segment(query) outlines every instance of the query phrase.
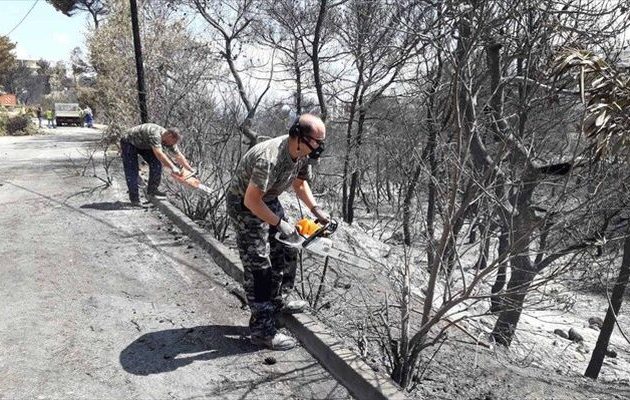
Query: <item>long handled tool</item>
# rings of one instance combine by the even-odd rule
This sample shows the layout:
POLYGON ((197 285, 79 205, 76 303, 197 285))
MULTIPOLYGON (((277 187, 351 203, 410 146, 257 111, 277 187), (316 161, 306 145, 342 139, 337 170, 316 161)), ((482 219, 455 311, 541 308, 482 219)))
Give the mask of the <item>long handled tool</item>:
POLYGON ((338 226, 337 221, 331 220, 328 224, 321 225, 310 219, 305 218, 297 222, 296 227, 297 232, 289 237, 285 237, 279 232, 275 235, 276 240, 289 247, 300 249, 324 257, 329 257, 361 269, 368 269, 368 265, 376 263, 381 264, 371 259, 361 257, 349 252, 334 247, 332 239, 330 237, 336 230, 338 226))

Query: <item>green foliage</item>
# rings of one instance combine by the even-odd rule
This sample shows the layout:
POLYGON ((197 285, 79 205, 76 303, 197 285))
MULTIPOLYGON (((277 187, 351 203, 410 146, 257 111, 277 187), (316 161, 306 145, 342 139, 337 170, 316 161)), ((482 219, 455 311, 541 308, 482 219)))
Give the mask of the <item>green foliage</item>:
POLYGON ((78 11, 86 12, 91 15, 97 29, 100 21, 100 18, 107 15, 109 11, 106 2, 102 0, 45 0, 49 3, 56 9, 65 15, 71 17, 78 11))
POLYGON ((88 87, 77 87, 77 98, 79 103, 82 107, 89 106, 92 110, 95 116, 101 111, 98 106, 99 102, 99 93, 94 88, 88 87))
POLYGON ((90 98, 90 106, 94 109, 102 110, 101 117, 102 121, 107 124, 115 123, 122 126, 130 126, 140 122, 137 116, 137 98, 132 36, 128 8, 121 4, 113 3, 113 11, 111 15, 87 40, 89 62, 96 72, 96 80, 93 90, 98 96, 87 93, 82 93, 86 101, 90 98))
POLYGON ((27 113, 25 114, 21 114, 14 116, 8 116, 4 122, 0 122, 0 130, 4 124, 4 130, 7 135, 14 136, 18 136, 31 135, 36 132, 35 128, 32 123, 30 115, 27 113))
POLYGON ((0 36, 0 84, 4 83, 5 78, 8 73, 15 68, 16 58, 12 52, 15 48, 16 45, 10 41, 8 37, 4 36, 0 36))
POLYGON ((63 13, 64 15, 71 16, 72 14, 75 10, 77 6, 78 5, 76 0, 46 0, 51 4, 52 4, 54 8, 63 13))
POLYGON ((6 122, 8 118, 8 116, 6 112, 3 107, 0 106, 0 136, 5 136, 6 134, 6 122))
POLYGON ((18 65, 6 74, 3 84, 4 88, 7 92, 16 94, 19 103, 26 104, 36 101, 40 98, 43 92, 46 78, 35 74, 25 65, 22 64, 18 65))

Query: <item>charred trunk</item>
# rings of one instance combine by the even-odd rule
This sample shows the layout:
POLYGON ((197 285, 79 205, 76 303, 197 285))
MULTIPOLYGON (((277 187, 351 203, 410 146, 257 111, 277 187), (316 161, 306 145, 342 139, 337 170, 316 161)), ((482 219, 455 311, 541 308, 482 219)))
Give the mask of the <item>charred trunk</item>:
POLYGON ((595 347, 593 351, 591 359, 584 375, 597 380, 608 346, 610 337, 614 328, 616 321, 616 317, 618 314, 623 300, 623 296, 630 276, 630 236, 626 236, 624 243, 624 252, 623 259, 619 274, 614 287, 607 312, 595 347))
POLYGON ((512 264, 512 274, 506 292, 502 298, 502 310, 495 325, 491 335, 497 344, 503 345, 509 347, 512 341, 522 312, 524 301, 530 286, 536 274, 529 259, 526 255, 514 257, 512 264))

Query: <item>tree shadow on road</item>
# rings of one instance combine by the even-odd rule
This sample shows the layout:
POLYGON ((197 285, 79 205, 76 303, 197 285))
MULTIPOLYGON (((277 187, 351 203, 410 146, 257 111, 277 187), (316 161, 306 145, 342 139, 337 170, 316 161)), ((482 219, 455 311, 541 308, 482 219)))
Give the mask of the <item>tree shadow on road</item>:
POLYGON ((242 326, 209 325, 190 328, 174 329, 148 333, 141 336, 128 346, 121 352, 119 360, 124 370, 132 374, 144 376, 172 371, 197 361, 205 361, 232 355, 254 352, 260 349, 250 343, 246 336, 249 328, 242 326))

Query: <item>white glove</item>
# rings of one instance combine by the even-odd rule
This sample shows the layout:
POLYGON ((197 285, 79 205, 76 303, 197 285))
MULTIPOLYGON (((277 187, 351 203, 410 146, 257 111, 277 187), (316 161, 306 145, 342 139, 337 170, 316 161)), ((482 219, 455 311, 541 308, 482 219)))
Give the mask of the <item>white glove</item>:
POLYGON ((297 234, 296 228, 293 225, 286 221, 281 219, 278 225, 274 227, 280 232, 282 237, 290 237, 293 235, 297 234))
POLYGON ((183 171, 179 168, 177 166, 173 166, 172 171, 173 174, 181 176, 183 171))
POLYGON ((310 210, 312 214, 316 217, 316 222, 318 222, 324 225, 326 225, 329 221, 330 223, 330 215, 319 206, 317 205, 310 210))

